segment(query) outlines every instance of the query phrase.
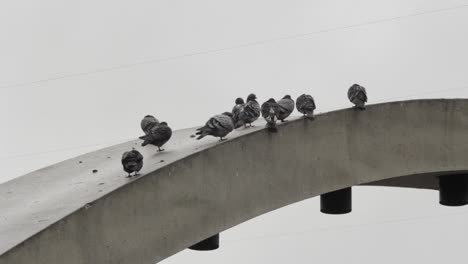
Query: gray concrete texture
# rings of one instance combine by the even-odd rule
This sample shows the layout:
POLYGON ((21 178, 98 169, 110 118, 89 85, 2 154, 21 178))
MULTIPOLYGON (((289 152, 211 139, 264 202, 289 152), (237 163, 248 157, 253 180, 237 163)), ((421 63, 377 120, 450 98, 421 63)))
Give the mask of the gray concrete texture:
POLYGON ((468 100, 460 99, 446 100, 438 99, 395 102, 368 106, 366 112, 347 109, 318 115, 313 122, 299 118, 280 125, 278 134, 270 134, 264 129, 262 120, 253 129, 241 129, 229 135, 230 140, 220 143, 215 139, 196 141, 189 136, 195 129, 175 131, 173 140, 166 146, 167 152, 157 153, 153 147, 137 148, 145 157, 145 166, 139 178, 127 180, 120 164, 120 154, 141 141, 136 140, 84 155, 32 173, 0 185, 0 206, 2 213, 0 220, 0 263, 30 264, 149 263, 158 262, 201 240, 252 218, 287 205, 325 193, 354 185, 370 184, 436 189, 436 175, 467 172, 468 164, 465 155, 468 151, 468 100), (91 169, 98 169, 98 173, 92 173, 91 169))

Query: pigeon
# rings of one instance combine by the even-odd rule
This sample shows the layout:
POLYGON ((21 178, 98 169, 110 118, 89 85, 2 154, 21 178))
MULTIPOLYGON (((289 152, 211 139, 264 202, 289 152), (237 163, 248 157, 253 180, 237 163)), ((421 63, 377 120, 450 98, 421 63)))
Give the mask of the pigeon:
POLYGON ((121 162, 122 162, 123 167, 124 171, 128 173, 128 177, 132 177, 130 173, 134 173, 134 176, 136 176, 143 166, 143 158, 142 154, 138 151, 134 149, 130 151, 128 151, 123 153, 121 162))
POLYGON ((215 116, 209 119, 203 127, 197 129, 196 135, 198 135, 197 140, 199 140, 205 136, 210 135, 216 137, 220 137, 220 141, 225 140, 225 136, 231 132, 234 128, 233 118, 233 114, 229 112, 226 112, 219 115, 215 115, 215 116))
POLYGON ((314 119, 314 111, 316 107, 314 100, 312 96, 307 94, 302 94, 297 98, 296 103, 296 107, 298 111, 304 115, 304 117, 307 117, 312 120, 314 119))
POLYGON ((355 103, 355 108, 361 110, 365 110, 365 104, 367 101, 367 94, 365 88, 357 84, 354 84, 349 88, 348 93, 348 98, 354 105, 355 103))
POLYGON ((293 112, 294 108, 294 100, 292 100, 290 95, 286 95, 276 103, 279 105, 280 110, 278 118, 281 122, 285 122, 286 121, 285 119, 293 112))
POLYGON ((235 105, 232 110, 233 119, 233 123, 236 124, 239 122, 239 115, 242 110, 243 110, 244 106, 244 100, 241 98, 237 98, 235 101, 235 105))
POLYGON ((144 140, 144 142, 140 145, 145 146, 151 144, 158 147, 158 149, 159 153, 160 152, 165 150, 160 148, 170 139, 172 135, 172 131, 171 129, 166 122, 161 122, 160 124, 151 128, 146 135, 140 137, 140 139, 144 140))
POLYGON ((159 125, 159 122, 154 116, 150 115, 146 115, 141 121, 141 128, 146 135, 147 135, 149 130, 154 126, 157 125, 155 126, 159 125))
POLYGON ((261 109, 259 104, 256 100, 257 98, 255 94, 250 94, 247 98, 247 103, 245 103, 239 114, 238 120, 235 124, 235 128, 238 128, 243 125, 247 128, 252 126, 252 123, 258 119, 261 113, 261 109))
POLYGON ((273 98, 270 98, 269 100, 262 104, 261 109, 262 116, 264 117, 267 122, 266 126, 270 132, 277 132, 276 123, 277 122, 280 111, 280 107, 273 98))

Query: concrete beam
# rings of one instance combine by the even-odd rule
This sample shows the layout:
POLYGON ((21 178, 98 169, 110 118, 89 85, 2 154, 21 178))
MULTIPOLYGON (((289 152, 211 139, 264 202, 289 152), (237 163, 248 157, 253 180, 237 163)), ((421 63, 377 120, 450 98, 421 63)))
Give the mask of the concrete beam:
POLYGON ((220 143, 215 138, 197 141, 190 137, 194 129, 176 131, 165 152, 159 153, 152 147, 141 148, 139 140, 130 141, 53 165, 0 185, 0 264, 52 264, 127 263, 138 264, 158 262, 207 238, 257 216, 290 204, 333 191, 364 184, 427 188, 438 190, 438 176, 468 173, 468 163, 465 157, 468 152, 468 100, 455 99, 451 100, 420 100, 369 105, 366 111, 347 109, 317 115, 315 121, 295 119, 280 125, 278 133, 272 134, 265 130, 261 121, 252 129, 240 129, 229 135, 230 140, 220 143), (121 154, 135 146, 145 157, 142 175, 133 179, 126 179, 120 163, 121 154))

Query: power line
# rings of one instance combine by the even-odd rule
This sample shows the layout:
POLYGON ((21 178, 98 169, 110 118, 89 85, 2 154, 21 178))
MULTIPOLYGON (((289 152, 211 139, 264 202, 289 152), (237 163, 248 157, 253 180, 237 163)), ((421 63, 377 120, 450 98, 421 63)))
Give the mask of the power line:
POLYGON ((93 70, 84 72, 67 74, 33 81, 16 83, 0 86, 0 90, 43 83, 69 78, 85 76, 95 74, 131 68, 148 64, 153 64, 176 60, 196 56, 222 52, 230 50, 245 48, 255 46, 263 45, 267 43, 293 39, 298 39, 331 32, 355 28, 371 25, 389 22, 408 18, 449 11, 468 7, 468 4, 467 4, 444 8, 436 9, 428 11, 417 12, 405 15, 368 21, 360 23, 343 26, 333 27, 306 33, 285 36, 267 39, 221 48, 195 52, 172 56, 163 58, 153 59, 127 64, 124 64, 111 67, 93 70))
POLYGON ((407 218, 402 218, 361 224, 351 225, 333 226, 321 228, 304 230, 292 232, 272 234, 267 234, 253 237, 249 237, 241 239, 236 240, 226 241, 227 244, 232 243, 236 243, 255 240, 259 240, 280 237, 284 237, 295 236, 304 234, 309 233, 320 232, 333 231, 348 230, 352 230, 361 228, 365 228, 373 226, 377 226, 391 224, 409 222, 419 222, 430 219, 440 218, 458 215, 463 215, 468 213, 468 211, 463 211, 463 212, 447 214, 432 215, 407 218))

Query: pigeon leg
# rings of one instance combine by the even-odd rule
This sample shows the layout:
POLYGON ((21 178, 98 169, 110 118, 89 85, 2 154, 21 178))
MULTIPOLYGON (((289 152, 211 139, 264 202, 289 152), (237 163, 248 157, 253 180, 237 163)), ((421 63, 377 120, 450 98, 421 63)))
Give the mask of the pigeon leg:
POLYGON ((359 105, 355 105, 353 108, 356 110, 358 110, 362 111, 366 109, 366 107, 364 106, 359 105))
POLYGON ((220 142, 227 140, 227 138, 220 137, 220 141, 219 139, 220 142))
POLYGON ((163 148, 162 150, 159 146, 158 148, 158 152, 161 152, 165 150, 163 148))
POLYGON ((289 121, 287 120, 281 120, 282 123, 289 121))
POLYGON ((127 177, 126 175, 126 178, 131 178, 132 177, 130 172, 127 177))

